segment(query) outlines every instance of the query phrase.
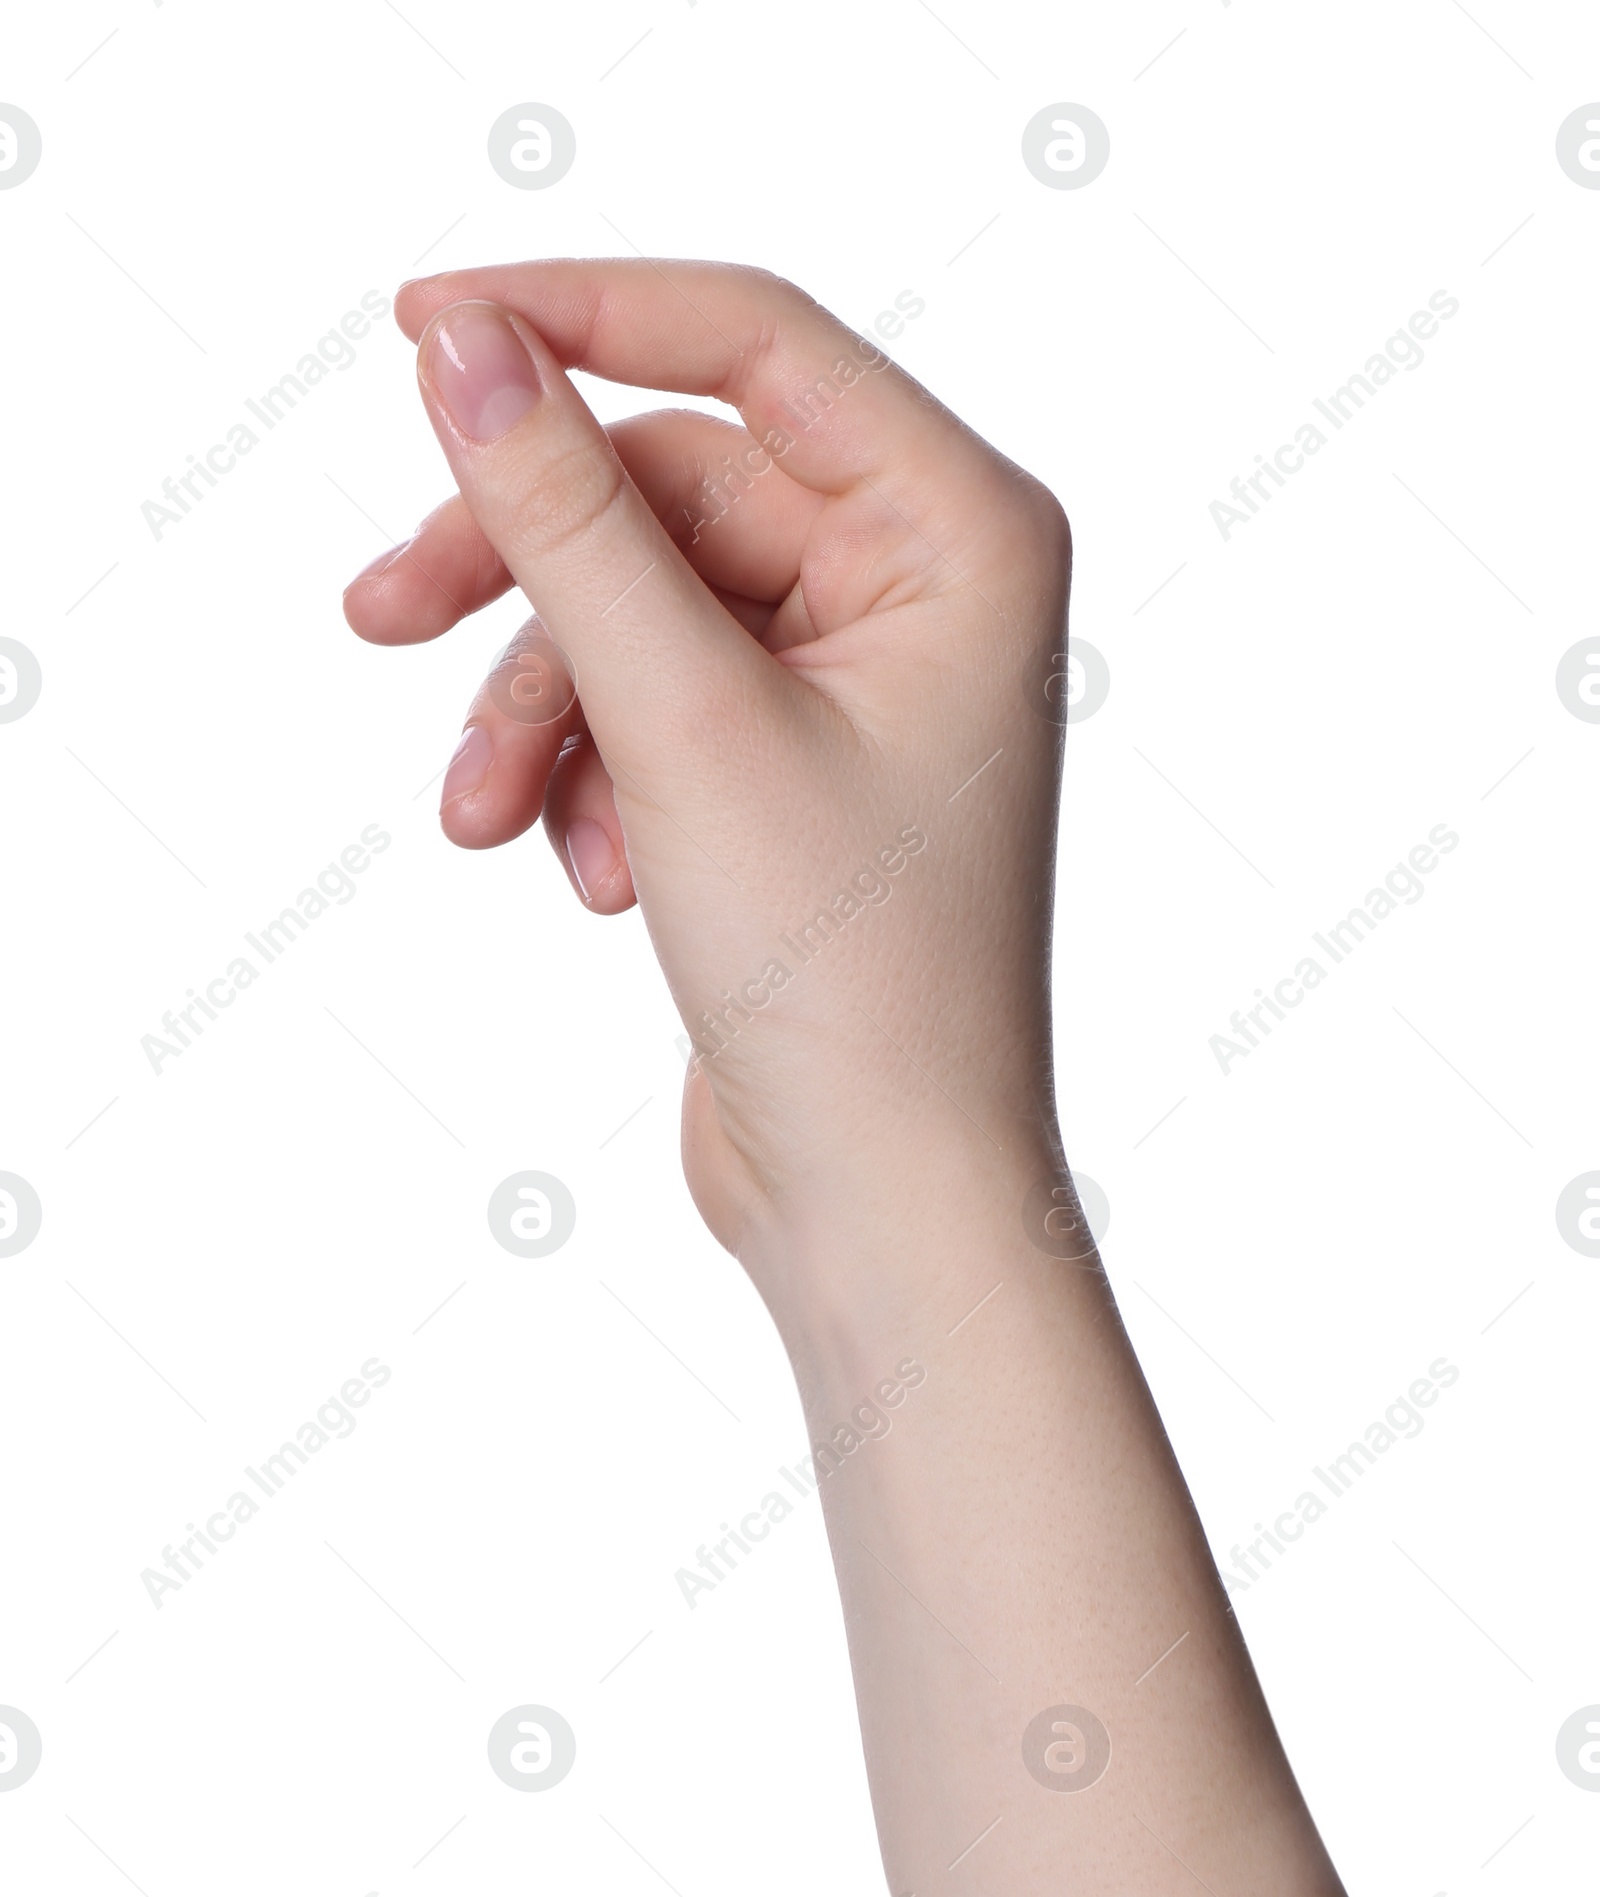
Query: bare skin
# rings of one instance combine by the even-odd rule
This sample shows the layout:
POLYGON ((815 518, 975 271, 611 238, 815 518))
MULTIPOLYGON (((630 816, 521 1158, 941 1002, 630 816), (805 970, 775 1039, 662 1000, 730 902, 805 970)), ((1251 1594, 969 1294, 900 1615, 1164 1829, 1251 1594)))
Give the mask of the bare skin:
POLYGON ((464 848, 505 844, 541 816, 581 901, 603 915, 640 903, 670 988, 697 1049, 684 1100, 684 1168, 696 1205, 763 1294, 792 1360, 814 1443, 852 1653, 869 1777, 890 1888, 898 1892, 1226 1893, 1239 1897, 1334 1897, 1343 1890, 1293 1780, 1171 1450, 1066 1182, 1051 1086, 1049 968, 1061 736, 1050 693, 1062 670, 1071 537, 1055 498, 791 284, 731 266, 636 261, 537 263, 460 272, 404 286, 395 314, 418 348, 419 388, 459 492, 347 589, 349 623, 376 644, 431 639, 515 585, 566 658, 578 697, 516 653, 478 697, 444 787, 442 826, 464 848), (669 410, 603 429, 567 377, 570 370, 723 400, 737 422, 669 410), (522 667, 553 718, 534 723, 505 685, 522 667))

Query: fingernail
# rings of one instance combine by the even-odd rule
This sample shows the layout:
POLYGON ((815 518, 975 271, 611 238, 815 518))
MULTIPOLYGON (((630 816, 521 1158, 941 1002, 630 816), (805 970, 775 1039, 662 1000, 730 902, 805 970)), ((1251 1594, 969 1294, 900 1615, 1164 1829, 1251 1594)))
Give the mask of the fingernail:
POLYGON ((441 792, 441 808, 456 798, 473 792, 480 788, 488 773, 493 753, 493 742, 485 728, 474 726, 465 730, 447 769, 441 792))
POLYGON ((615 857, 611 840, 603 828, 591 819, 577 818, 568 826, 565 840, 566 850, 573 875, 586 902, 592 900, 594 893, 605 881, 615 868, 615 857))
POLYGON ((443 405, 456 427, 475 440, 490 441, 505 433, 537 403, 541 390, 536 367, 522 339, 503 310, 488 303, 467 303, 450 308, 435 331, 429 358, 429 375, 443 405))

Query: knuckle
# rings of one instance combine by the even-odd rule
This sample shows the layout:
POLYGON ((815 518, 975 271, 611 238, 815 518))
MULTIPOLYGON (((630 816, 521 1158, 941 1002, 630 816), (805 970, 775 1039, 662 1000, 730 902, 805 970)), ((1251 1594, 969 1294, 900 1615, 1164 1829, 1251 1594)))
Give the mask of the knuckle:
POLYGON ((769 297, 801 297, 805 294, 790 280, 769 268, 757 265, 740 265, 735 267, 740 275, 755 289, 769 297))
POLYGON ((1050 488, 1028 475, 1023 481, 1019 497, 1021 519, 1040 565, 1051 571, 1070 570, 1072 558, 1072 534, 1070 522, 1063 505, 1050 488))
POLYGON ((528 551, 542 556, 560 552, 591 534, 622 503, 628 484, 626 473, 607 439, 586 441, 529 465, 514 484, 510 499, 515 535, 528 551))
POLYGON ((753 266, 736 266, 754 294, 755 303, 766 313, 767 321, 817 310, 821 307, 817 299, 794 281, 766 267, 753 266))
POLYGON ((803 288, 791 279, 772 271, 763 271, 764 284, 768 294, 776 300, 782 302, 809 305, 816 301, 803 288))
POLYGON ((1055 494, 1041 482, 1029 477, 1027 487, 1027 498, 1030 514, 1037 524, 1038 531, 1045 537, 1052 550, 1070 551, 1071 541, 1070 521, 1062 504, 1055 494))

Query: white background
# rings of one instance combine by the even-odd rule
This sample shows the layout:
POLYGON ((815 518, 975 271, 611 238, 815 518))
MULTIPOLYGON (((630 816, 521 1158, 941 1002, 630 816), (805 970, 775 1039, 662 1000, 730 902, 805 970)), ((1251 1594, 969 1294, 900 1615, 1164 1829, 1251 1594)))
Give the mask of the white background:
MULTIPOLYGON (((43 1732, 42 1768, 0 1803, 0 1872, 16 1891, 200 1893, 871 1891, 881 1886, 831 1567, 813 1502, 691 1612, 673 1577, 806 1448, 785 1362, 754 1294, 697 1223, 677 1166, 678 1031, 639 921, 583 915, 540 835, 480 857, 443 843, 434 786, 483 667, 523 616, 512 599, 432 647, 380 652, 345 631, 340 586, 446 492, 405 343, 389 322, 159 540, 139 511, 360 301, 422 270, 548 254, 724 256, 781 270, 862 329, 907 289, 926 302, 891 352, 1067 504, 1079 549, 1073 627, 1110 665, 1109 700, 1070 732, 1057 977, 1067 1150, 1110 1200, 1106 1261, 1221 1561, 1443 1355, 1461 1372, 1433 1410, 1236 1605, 1304 1788, 1352 1892, 1591 1890, 1600 1805, 1557 1770, 1557 1727, 1600 1696, 1592 1453, 1600 1265, 1562 1241, 1556 1195, 1599 1163, 1593 810, 1600 731, 1562 706, 1554 667, 1594 620, 1599 199, 1556 165, 1555 127, 1600 92, 1600 16, 1578 6, 1174 4, 1045 12, 968 0, 514 7, 473 0, 227 8, 107 1, 8 21, 0 93, 42 126, 41 168, 0 202, 6 326, 3 617, 44 669, 38 706, 0 731, 6 937, 0 1163, 40 1193, 42 1234, 0 1267, 0 1409, 5 1435, 0 1692, 43 1732), (358 1421, 158 1611, 139 1577, 374 1354, 394 1371, 358 1421), (158 1077, 139 1042, 374 822, 394 839, 335 908, 158 1077), (1441 822, 1461 845, 1264 1045, 1222 1075, 1207 1043, 1441 822), (1442 289, 1461 310, 1250 524, 1224 541, 1207 510, 1442 289), (577 1768, 545 1795, 518 1796, 487 1769, 489 1725, 526 1701, 558 1708, 577 1731, 577 1768), (490 1190, 524 1167, 558 1174, 577 1198, 577 1235, 549 1260, 513 1259, 487 1228, 490 1190), (555 105, 577 129, 577 163, 554 189, 514 191, 486 162, 489 123, 526 99, 555 105), (1110 126, 1111 163, 1089 188, 1046 190, 1021 163, 1021 127, 1060 100, 1090 105, 1110 126)), ((607 418, 650 399, 594 387, 607 418)), ((986 1890, 977 1853, 949 1887, 986 1890)))

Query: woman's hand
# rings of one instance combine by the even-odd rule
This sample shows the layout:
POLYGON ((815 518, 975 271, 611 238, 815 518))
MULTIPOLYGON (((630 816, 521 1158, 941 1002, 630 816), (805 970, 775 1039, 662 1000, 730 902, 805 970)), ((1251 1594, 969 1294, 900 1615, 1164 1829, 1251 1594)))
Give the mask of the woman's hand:
POLYGON ((722 1242, 747 1254, 799 1184, 854 1194, 932 1139, 1025 1153, 1030 1177, 1051 1166, 1047 987, 1069 539, 1060 505, 883 356, 792 285, 754 269, 642 261, 537 263, 456 273, 405 286, 396 317, 419 345, 420 390, 459 488, 408 544, 351 583, 345 609, 357 632, 383 644, 432 638, 516 583, 538 613, 475 701, 442 794, 445 833, 468 848, 504 843, 540 815, 583 901, 606 914, 639 902, 697 1055, 685 1095, 685 1162, 695 1199, 722 1242), (603 429, 569 379, 568 370, 725 400, 741 422, 661 411, 603 429), (539 626, 571 662, 578 700, 547 723, 524 721, 562 706, 539 626))
MULTIPOLYGON (((1048 984, 1069 539, 1056 501, 800 291, 756 271, 646 262, 530 264, 410 284, 396 306, 418 348, 422 394, 460 490, 405 549, 349 589, 351 623, 379 642, 432 637, 515 582, 539 612, 479 696, 443 790, 446 833, 470 847, 507 841, 540 812, 588 906, 611 913, 637 898, 698 1056, 687 1080, 684 1160, 698 1205, 768 1299, 796 1369, 841 1586, 880 1838, 894 1890, 1175 1894, 1199 1884, 1240 1897, 1333 1897, 1341 1890, 1288 1769, 1177 1467, 1065 1182, 1051 1104, 1048 984), (743 426, 672 412, 602 429, 567 379, 568 369, 726 399, 743 426), (570 697, 545 637, 569 656, 579 696, 570 697)), ((704 1556, 708 1589, 737 1557, 733 1533, 704 1556)))

